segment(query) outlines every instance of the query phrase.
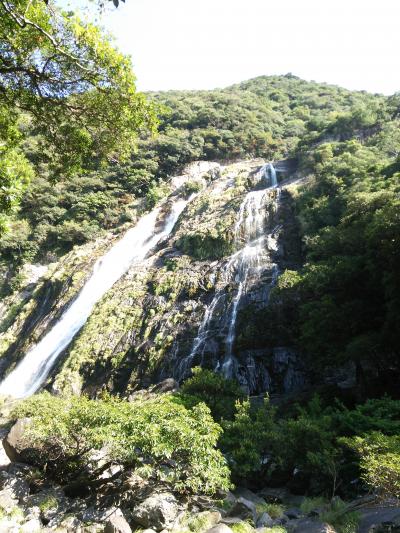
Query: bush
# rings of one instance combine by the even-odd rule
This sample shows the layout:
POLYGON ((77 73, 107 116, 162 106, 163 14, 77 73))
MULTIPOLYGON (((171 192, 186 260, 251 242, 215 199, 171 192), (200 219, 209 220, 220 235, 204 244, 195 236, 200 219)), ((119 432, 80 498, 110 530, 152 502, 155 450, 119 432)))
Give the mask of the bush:
POLYGON ((364 437, 356 437, 344 439, 342 441, 357 451, 360 456, 360 466, 363 472, 363 478, 367 485, 376 490, 381 497, 389 497, 400 498, 400 436, 386 436, 379 432, 374 432, 364 437))
POLYGON ((261 408, 252 408, 248 399, 242 402, 237 401, 236 406, 236 412, 233 421, 223 421, 222 425, 224 430, 221 440, 221 447, 227 458, 232 471, 233 478, 239 481, 248 480, 253 476, 260 478, 260 472, 265 466, 265 460, 270 453, 277 436, 274 421, 275 410, 269 406, 268 399, 261 408))
POLYGON ((229 471, 221 454, 216 448, 216 443, 221 431, 220 426, 213 421, 208 408, 203 404, 199 404, 190 409, 178 404, 169 396, 154 399, 129 402, 109 397, 99 400, 91 400, 85 397, 60 398, 44 393, 23 401, 14 412, 14 417, 30 417, 33 422, 25 437, 27 446, 35 451, 33 463, 45 467, 53 477, 65 484, 76 479, 80 484, 88 487, 99 482, 100 477, 105 468, 99 466, 93 458, 95 450, 107 450, 106 466, 116 462, 132 469, 139 474, 155 480, 168 483, 174 490, 182 492, 198 492, 212 494, 218 489, 229 489, 229 471))
POLYGON ((236 381, 227 379, 221 375, 209 370, 198 367, 192 369, 192 377, 188 379, 183 383, 180 393, 187 405, 194 405, 203 402, 210 408, 213 418, 218 421, 222 419, 232 419, 235 411, 235 404, 238 399, 244 399, 245 394, 236 381))
POLYGON ((326 522, 333 527, 337 533, 357 533, 360 516, 358 512, 354 511, 350 511, 348 505, 339 498, 334 498, 328 508, 320 516, 321 521, 326 522))

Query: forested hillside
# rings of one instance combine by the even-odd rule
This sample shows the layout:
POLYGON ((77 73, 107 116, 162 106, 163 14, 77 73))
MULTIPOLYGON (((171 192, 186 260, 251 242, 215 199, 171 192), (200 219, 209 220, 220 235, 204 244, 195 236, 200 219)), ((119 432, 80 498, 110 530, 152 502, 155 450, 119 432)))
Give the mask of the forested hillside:
MULTIPOLYGON (((136 199, 146 196, 149 206, 162 196, 162 186, 171 176, 180 172, 185 164, 197 160, 233 161, 239 159, 260 157, 271 160, 300 155, 324 140, 343 140, 358 136, 363 138, 377 131, 383 123, 396 115, 396 99, 389 100, 365 93, 357 93, 331 86, 305 82, 291 75, 280 77, 264 77, 222 90, 195 92, 174 92, 148 95, 161 105, 159 133, 153 138, 143 139, 128 163, 120 164, 116 160, 106 169, 76 177, 62 176, 54 183, 54 176, 38 155, 40 136, 33 131, 27 135, 23 150, 39 169, 22 201, 21 209, 11 231, 17 238, 5 236, 1 243, 1 253, 5 261, 17 264, 27 260, 36 261, 48 260, 71 249, 74 244, 81 244, 96 237, 102 230, 116 227, 134 216, 136 199)), ((377 142, 385 154, 389 151, 393 158, 396 151, 396 139, 388 132, 381 134, 377 142), (394 146, 382 146, 390 141, 394 146)), ((396 122, 391 122, 389 127, 397 134, 396 122)))

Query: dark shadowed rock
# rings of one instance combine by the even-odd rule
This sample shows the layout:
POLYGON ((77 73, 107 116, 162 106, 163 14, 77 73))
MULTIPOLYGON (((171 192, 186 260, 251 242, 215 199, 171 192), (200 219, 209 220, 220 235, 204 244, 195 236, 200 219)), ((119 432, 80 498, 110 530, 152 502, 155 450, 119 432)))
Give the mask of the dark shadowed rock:
POLYGON ((250 518, 255 522, 257 517, 257 512, 255 504, 253 502, 242 497, 239 497, 236 502, 230 510, 227 516, 240 518, 243 520, 250 518))
POLYGON ((243 487, 239 487, 234 490, 234 494, 237 498, 242 497, 249 501, 250 501, 256 505, 262 504, 266 504, 264 499, 248 489, 243 487))
POLYGON ((302 518, 300 517, 304 515, 303 514, 301 510, 297 508, 291 508, 284 512, 284 514, 290 519, 297 519, 302 518))
POLYGON ((259 495, 263 497, 268 503, 282 503, 288 498, 290 494, 286 488, 272 488, 266 487, 259 491, 259 495))
POLYGON ((360 510, 361 518, 359 526, 359 533, 383 533, 390 532, 396 533, 400 532, 400 506, 381 506, 377 507, 362 509, 360 510))

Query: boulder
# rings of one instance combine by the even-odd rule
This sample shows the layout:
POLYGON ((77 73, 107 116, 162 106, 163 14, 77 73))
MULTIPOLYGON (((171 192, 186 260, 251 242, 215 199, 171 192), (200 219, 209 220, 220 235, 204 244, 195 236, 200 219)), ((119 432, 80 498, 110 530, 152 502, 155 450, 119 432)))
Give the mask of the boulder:
POLYGON ((208 532, 205 533, 233 533, 231 528, 230 528, 226 525, 222 523, 221 523, 206 531, 208 532))
POLYGON ((0 470, 3 470, 7 468, 11 461, 6 452, 2 440, 6 437, 8 433, 8 429, 6 428, 1 428, 0 431, 0 470))
POLYGON ((274 521, 271 517, 267 512, 263 512, 259 517, 256 522, 256 527, 258 528, 267 527, 271 527, 274 525, 274 521))
POLYGON ((146 528, 153 528, 159 531, 171 525, 177 517, 179 510, 177 501, 174 495, 170 493, 155 493, 147 498, 140 504, 133 509, 132 514, 133 521, 146 528))
POLYGON ((9 474, 3 471, 0 474, 0 484, 2 488, 9 491, 12 495, 19 503, 23 503, 29 495, 30 490, 28 482, 24 478, 17 474, 9 474))
POLYGON ((400 532, 400 506, 387 506, 381 505, 360 510, 361 518, 359 525, 359 533, 385 533, 387 532, 396 533, 400 532))
POLYGON ((203 529, 212 527, 218 524, 222 519, 220 511, 216 511, 208 510, 210 511, 205 511, 198 513, 192 514, 187 522, 189 529, 194 529, 198 523, 201 523, 203 529))
POLYGON ((283 513, 290 519, 298 519, 302 517, 303 515, 302 511, 300 509, 296 508, 291 508, 287 510, 283 513))
POLYGON ((113 514, 105 523, 104 533, 133 533, 128 523, 123 515, 113 514))
POLYGON ((328 524, 317 521, 310 519, 306 518, 299 520, 292 522, 291 532, 295 533, 335 533, 335 530, 328 524))
POLYGON ((229 526, 240 523, 244 522, 243 521, 241 518, 235 517, 225 517, 221 519, 221 523, 223 523, 229 526))
POLYGON ((239 497, 236 502, 230 510, 227 516, 237 517, 242 518, 240 519, 245 520, 249 518, 256 522, 257 516, 257 512, 255 504, 253 502, 242 497, 239 497))
POLYGON ((68 516, 61 521, 58 527, 62 531, 66 533, 81 533, 83 529, 83 524, 82 523, 77 517, 73 516, 68 516))
POLYGON ((41 530, 41 523, 37 518, 33 518, 23 524, 20 528, 20 533, 33 533, 40 532, 41 530))
POLYGON ((259 496, 253 492, 246 488, 242 487, 239 487, 234 490, 234 495, 238 498, 242 497, 249 501, 250 501, 256 505, 261 505, 265 504, 265 499, 259 496))
POLYGON ((14 424, 9 432, 2 442, 3 444, 4 450, 11 462, 23 461, 23 452, 25 449, 24 438, 23 438, 27 427, 31 424, 31 419, 27 418, 20 419, 14 424))
POLYGON ((7 489, 4 489, 0 491, 0 510, 8 511, 13 508, 16 507, 18 503, 18 499, 15 498, 11 490, 7 489))
POLYGON ((174 392, 178 390, 179 388, 179 383, 175 380, 172 378, 168 378, 152 386, 149 390, 150 392, 160 394, 158 393, 174 392))

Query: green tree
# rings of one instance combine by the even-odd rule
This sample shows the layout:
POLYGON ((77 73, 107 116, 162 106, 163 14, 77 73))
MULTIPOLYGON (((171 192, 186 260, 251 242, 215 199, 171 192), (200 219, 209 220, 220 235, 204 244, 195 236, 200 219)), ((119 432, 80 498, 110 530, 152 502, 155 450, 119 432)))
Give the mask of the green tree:
POLYGON ((44 392, 25 401, 13 412, 15 417, 29 417, 32 421, 24 437, 32 462, 46 469, 48 473, 64 484, 74 487, 94 487, 106 482, 100 475, 113 463, 123 464, 126 473, 133 470, 144 477, 168 484, 175 490, 182 492, 200 492, 212 494, 219 488, 225 489, 229 488, 229 471, 223 457, 215 447, 222 428, 211 419, 209 409, 202 403, 188 410, 169 395, 147 400, 136 400, 132 402, 109 397, 98 400, 91 400, 84 396, 67 398, 56 397, 44 392), (96 460, 94 452, 101 449, 106 450, 105 465, 100 466, 96 460))
POLYGON ((21 138, 19 124, 22 112, 27 114, 30 130, 36 134, 39 141, 37 153, 50 168, 54 176, 77 173, 83 169, 94 168, 104 161, 127 157, 131 152, 139 133, 154 129, 156 125, 154 106, 146 101, 144 96, 136 91, 131 62, 114 48, 109 37, 102 34, 98 28, 91 24, 84 23, 75 16, 59 11, 54 5, 38 0, 1 0, 0 5, 0 145, 2 161, 0 171, 1 187, 0 208, 3 214, 9 212, 17 202, 31 174, 26 161, 17 149, 21 138))

